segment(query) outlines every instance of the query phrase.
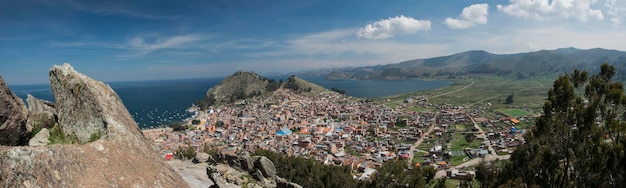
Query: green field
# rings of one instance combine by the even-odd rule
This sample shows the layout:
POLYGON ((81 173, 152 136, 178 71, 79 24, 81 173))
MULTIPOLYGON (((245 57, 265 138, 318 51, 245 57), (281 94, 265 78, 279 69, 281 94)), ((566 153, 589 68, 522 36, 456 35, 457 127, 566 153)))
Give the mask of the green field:
POLYGON ((413 107, 409 108, 410 111, 421 112, 426 112, 431 111, 430 109, 421 107, 413 107))
POLYGON ((499 111, 509 116, 516 117, 527 116, 525 115, 531 114, 528 112, 520 109, 508 108, 509 109, 504 109, 499 111))
POLYGON ((547 96, 547 93, 555 78, 551 77, 536 77, 536 78, 520 80, 509 77, 480 75, 468 76, 458 80, 453 80, 454 84, 440 89, 410 93, 388 98, 389 102, 385 102, 387 107, 395 107, 402 103, 404 99, 411 96, 420 95, 427 96, 430 103, 437 104, 450 104, 459 106, 464 105, 468 107, 477 106, 489 106, 493 109, 505 109, 509 106, 514 106, 522 108, 528 108, 534 111, 540 111, 547 96), (514 104, 503 104, 509 94, 514 94, 514 104))

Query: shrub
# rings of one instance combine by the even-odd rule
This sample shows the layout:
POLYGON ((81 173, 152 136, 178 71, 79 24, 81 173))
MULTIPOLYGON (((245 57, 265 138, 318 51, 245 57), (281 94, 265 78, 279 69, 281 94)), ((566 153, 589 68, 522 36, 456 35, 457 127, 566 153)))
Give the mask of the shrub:
POLYGON ((188 145, 185 147, 179 147, 175 153, 174 151, 174 155, 182 159, 194 159, 196 155, 196 151, 195 150, 192 146, 188 145))

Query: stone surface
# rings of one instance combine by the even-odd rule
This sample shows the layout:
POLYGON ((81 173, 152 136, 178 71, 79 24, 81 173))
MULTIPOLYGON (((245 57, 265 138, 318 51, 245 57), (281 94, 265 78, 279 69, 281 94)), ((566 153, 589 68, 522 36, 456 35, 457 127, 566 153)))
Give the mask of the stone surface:
POLYGON ((104 119, 104 116, 123 111, 127 111, 116 93, 107 85, 102 82, 96 81, 76 71, 68 63, 61 66, 53 66, 50 72, 50 80, 51 88, 55 98, 59 119, 59 123, 62 127, 64 133, 70 135, 76 136, 80 142, 87 142, 92 134, 106 134, 109 124, 114 123, 104 119))
POLYGON ((225 169, 222 165, 222 167, 218 166, 214 166, 208 165, 207 168, 207 175, 210 177, 208 178, 214 182, 214 183, 215 184, 210 187, 225 188, 236 188, 241 187, 243 186, 238 186, 237 184, 231 183, 225 178, 223 174, 229 169, 225 169))
POLYGON ((278 187, 301 188, 301 186, 297 184, 281 178, 276 175, 276 168, 271 160, 264 156, 250 156, 250 153, 244 150, 237 148, 229 147, 221 150, 217 156, 215 162, 207 165, 207 176, 216 184, 211 187, 256 187, 273 188, 278 187))
POLYGON ((26 99, 28 107, 28 122, 27 120, 28 125, 34 128, 36 127, 43 128, 52 128, 56 124, 58 119, 57 112, 55 108, 55 104, 51 102, 39 99, 29 94, 28 94, 26 99))
POLYGON ((188 160, 180 160, 172 159, 165 162, 170 165, 172 169, 176 171, 191 188, 206 188, 211 186, 214 184, 207 175, 207 163, 193 163, 188 160))
POLYGON ((48 140, 50 136, 49 130, 46 128, 42 128, 34 137, 30 139, 29 144, 29 146, 46 146, 49 142, 49 140, 48 140))
POLYGON ((298 184, 291 182, 290 182, 283 178, 277 176, 276 179, 277 187, 284 188, 302 188, 302 186, 298 184))
POLYGON ((271 160, 264 156, 261 157, 257 159, 254 163, 255 168, 258 168, 263 174, 266 178, 276 177, 276 169, 273 162, 271 160))
POLYGON ((33 187, 188 187, 181 177, 166 164, 157 153, 154 146, 143 136, 134 120, 117 95, 111 88, 101 82, 97 82, 75 71, 68 64, 61 67, 56 66, 50 71, 51 81, 56 83, 52 86, 57 103, 57 108, 61 125, 70 133, 85 132, 98 130, 106 132, 102 137, 92 142, 81 144, 58 144, 39 147, 0 147, 0 187, 22 187, 27 183, 33 187))
POLYGON ((0 141, 0 145, 23 145, 27 144, 30 137, 31 128, 27 126, 27 110, 21 98, 17 97, 14 93, 10 91, 3 79, 0 76, 0 141))
POLYGON ((195 161, 195 162, 200 163, 204 163, 208 161, 210 157, 210 155, 206 153, 202 152, 196 152, 195 161))
POLYGON ((253 163, 253 162, 251 159, 249 152, 245 151, 243 152, 241 152, 239 156, 239 160, 241 165, 242 170, 246 171, 250 171, 254 168, 253 163))

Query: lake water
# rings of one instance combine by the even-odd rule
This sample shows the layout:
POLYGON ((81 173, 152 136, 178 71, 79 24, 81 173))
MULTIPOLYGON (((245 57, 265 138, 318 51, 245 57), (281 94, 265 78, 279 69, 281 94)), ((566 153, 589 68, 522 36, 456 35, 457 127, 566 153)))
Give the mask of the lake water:
MULTIPOLYGON (((184 79, 176 80, 144 81, 122 82, 114 82, 108 83, 120 97, 133 117, 141 128, 166 124, 180 121, 192 115, 186 111, 193 103, 204 97, 207 90, 216 85, 224 78, 220 77, 218 78, 184 79)), ((308 77, 304 79, 328 88, 334 87, 340 89, 345 90, 349 96, 370 98, 377 97, 382 97, 423 90, 430 90, 439 88, 450 85, 453 82, 447 81, 400 80, 342 80, 336 81, 315 77, 308 77)), ((54 102, 54 97, 48 85, 9 85, 10 89, 21 98, 25 99, 28 93, 38 98, 54 102)), ((286 77, 271 77, 277 81, 281 79, 286 80, 286 77)))

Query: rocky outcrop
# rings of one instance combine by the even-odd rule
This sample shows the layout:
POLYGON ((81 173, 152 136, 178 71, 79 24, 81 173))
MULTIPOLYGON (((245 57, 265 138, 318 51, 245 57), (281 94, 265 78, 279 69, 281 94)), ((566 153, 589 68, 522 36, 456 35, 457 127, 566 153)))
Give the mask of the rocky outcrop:
POLYGON ((34 128, 52 128, 57 122, 58 117, 56 109, 54 103, 36 98, 28 93, 26 102, 28 106, 28 122, 27 120, 28 125, 34 128))
POLYGON ((27 121, 27 110, 21 98, 17 97, 7 86, 1 76, 0 79, 0 145, 7 145, 11 146, 16 145, 25 145, 29 141, 31 128, 28 127, 26 123, 27 121))
POLYGON ((302 186, 298 184, 291 182, 283 178, 279 177, 276 178, 277 186, 277 187, 282 188, 302 188, 302 186))
POLYGON ((99 134, 106 134, 108 129, 107 127, 111 122, 104 119, 104 116, 119 112, 121 108, 125 109, 116 93, 107 85, 101 82, 98 82, 82 74, 77 72, 67 63, 62 66, 54 66, 50 71, 50 83, 55 99, 59 117, 59 121, 64 133, 70 136, 74 136, 81 142, 87 142, 92 135, 99 134))
POLYGON ((202 152, 196 152, 195 158, 194 161, 198 163, 204 163, 208 161, 210 157, 210 155, 206 153, 202 152))
POLYGON ((271 160, 264 156, 263 156, 254 162, 255 167, 259 169, 263 174, 266 178, 275 177, 276 175, 276 169, 273 162, 271 160))
POLYGON ((48 144, 50 135, 49 131, 47 128, 43 128, 32 138, 31 138, 28 145, 31 146, 44 146, 48 144))
POLYGON ((166 164, 157 153, 154 147, 141 133, 137 125, 116 93, 106 84, 94 80, 75 71, 68 64, 61 66, 52 67, 50 74, 53 92, 56 98, 59 122, 65 132, 80 139, 82 144, 57 144, 39 147, 0 147, 0 187, 187 187, 181 177, 166 164), (102 137, 89 139, 91 134, 101 131, 102 137))
POLYGON ((207 167, 207 176, 215 183, 213 187, 258 187, 273 188, 278 187, 301 188, 301 186, 295 183, 286 180, 276 175, 276 168, 271 160, 264 156, 251 156, 247 151, 243 151, 239 148, 224 148, 216 158, 216 164, 209 164, 207 167))

